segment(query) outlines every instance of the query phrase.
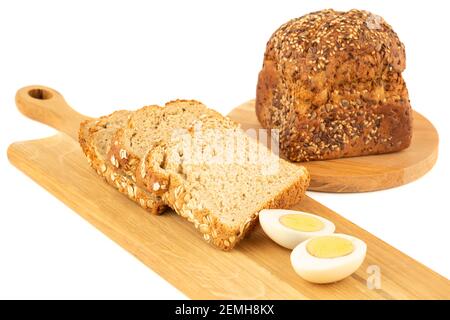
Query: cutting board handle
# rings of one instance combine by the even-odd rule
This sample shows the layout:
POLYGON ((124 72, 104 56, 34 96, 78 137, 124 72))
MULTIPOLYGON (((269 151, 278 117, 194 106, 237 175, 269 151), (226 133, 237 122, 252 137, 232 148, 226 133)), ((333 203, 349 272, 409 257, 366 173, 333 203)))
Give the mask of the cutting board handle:
POLYGON ((55 90, 44 86, 36 85, 21 88, 17 91, 15 99, 16 100, 16 104, 21 113, 30 118, 50 126, 57 130, 65 133, 75 139, 78 139, 79 122, 89 118, 73 110, 66 102, 63 96, 55 90))

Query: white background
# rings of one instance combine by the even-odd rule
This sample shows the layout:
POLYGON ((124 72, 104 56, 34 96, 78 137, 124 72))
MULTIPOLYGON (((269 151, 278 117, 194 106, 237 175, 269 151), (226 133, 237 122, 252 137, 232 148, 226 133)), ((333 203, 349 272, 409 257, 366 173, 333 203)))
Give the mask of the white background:
POLYGON ((359 194, 332 194, 308 193, 312 197, 448 278, 450 274, 449 164, 450 160, 448 137, 450 133, 448 15, 447 1, 299 1, 190 1, 162 1, 158 3, 147 1, 2 1, 0 5, 0 108, 2 123, 0 138, 1 194, 0 219, 0 298, 186 298, 183 294, 91 226, 76 214, 8 163, 5 150, 11 142, 48 136, 55 131, 21 116, 14 104, 15 90, 28 84, 43 84, 59 90, 70 104, 82 113, 97 117, 119 108, 137 108, 145 104, 161 103, 176 98, 195 98, 226 114, 233 107, 254 97, 258 72, 261 66, 266 42, 277 27, 288 20, 315 10, 330 8, 345 10, 353 8, 367 9, 382 16, 391 24, 405 44, 407 52, 407 69, 404 73, 413 107, 428 117, 437 127, 441 137, 439 162, 430 173, 414 183, 387 191, 359 194))

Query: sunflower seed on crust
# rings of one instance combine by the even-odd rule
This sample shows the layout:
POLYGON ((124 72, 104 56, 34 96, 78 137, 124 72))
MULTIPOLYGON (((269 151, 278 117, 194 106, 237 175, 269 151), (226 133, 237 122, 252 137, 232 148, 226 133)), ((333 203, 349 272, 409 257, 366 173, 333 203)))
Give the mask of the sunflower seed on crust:
POLYGON ((134 198, 134 188, 130 185, 128 185, 127 189, 128 195, 130 198, 134 198))
POLYGON ((116 167, 120 166, 119 165, 118 161, 117 160, 113 154, 110 159, 111 164, 116 167))
POLYGON ((199 227, 199 231, 204 234, 209 232, 209 226, 206 224, 200 224, 199 227))
POLYGON ((126 159, 127 157, 127 151, 124 149, 120 149, 119 153, 120 157, 120 159, 126 159))
POLYGON ((194 218, 193 214, 191 210, 184 210, 185 214, 186 217, 190 219, 194 219, 194 218))
MULTIPOLYGON (((182 186, 179 186, 175 189, 174 194, 175 198, 178 198, 182 190, 182 186)), ((159 186, 159 183, 158 184, 159 186)))
POLYGON ((140 165, 140 173, 143 180, 146 176, 146 168, 145 161, 142 161, 140 165))

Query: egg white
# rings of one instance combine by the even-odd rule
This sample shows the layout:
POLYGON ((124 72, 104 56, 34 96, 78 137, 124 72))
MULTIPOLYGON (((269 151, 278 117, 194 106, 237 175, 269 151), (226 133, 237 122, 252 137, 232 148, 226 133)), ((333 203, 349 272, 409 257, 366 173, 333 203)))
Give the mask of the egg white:
POLYGON ((333 234, 332 236, 340 237, 351 241, 354 248, 353 252, 345 256, 330 258, 320 258, 312 256, 308 251, 306 246, 311 239, 303 242, 294 249, 291 254, 291 262, 294 269, 299 276, 310 282, 323 284, 324 283, 332 283, 343 279, 351 275, 360 267, 366 256, 367 246, 362 240, 345 234, 333 234))
POLYGON ((265 209, 259 212, 259 220, 263 230, 273 241, 282 246, 289 249, 293 249, 300 243, 312 237, 332 234, 335 230, 335 226, 331 221, 316 215, 300 211, 277 209, 265 209), (312 232, 306 232, 293 229, 283 225, 280 221, 280 217, 287 214, 296 214, 310 216, 320 220, 325 226, 320 230, 312 232))

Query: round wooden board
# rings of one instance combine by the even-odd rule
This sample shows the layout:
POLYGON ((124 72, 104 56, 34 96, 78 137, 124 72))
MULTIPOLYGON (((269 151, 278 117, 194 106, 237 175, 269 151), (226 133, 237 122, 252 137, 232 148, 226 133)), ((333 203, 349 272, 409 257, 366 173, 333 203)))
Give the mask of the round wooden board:
MULTIPOLYGON (((403 185, 415 180, 422 176, 430 170, 436 162, 438 153, 438 133, 431 123, 419 113, 414 112, 413 135, 411 146, 405 150, 396 153, 322 161, 316 161, 299 163, 308 169, 311 175, 311 182, 308 190, 326 192, 363 192, 381 190, 403 185)), ((232 119, 242 125, 243 129, 254 128, 261 128, 254 110, 254 99, 234 108, 228 115, 232 119)))

